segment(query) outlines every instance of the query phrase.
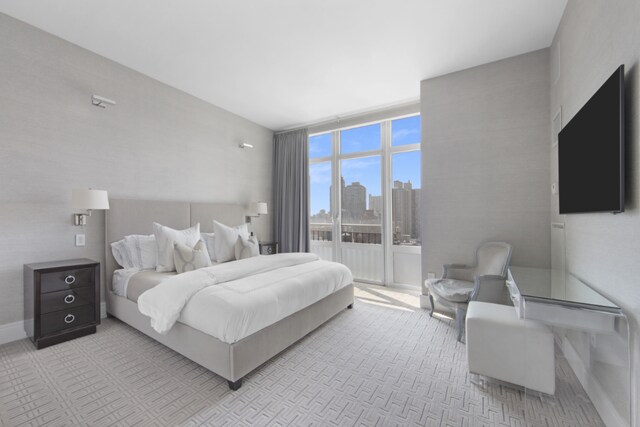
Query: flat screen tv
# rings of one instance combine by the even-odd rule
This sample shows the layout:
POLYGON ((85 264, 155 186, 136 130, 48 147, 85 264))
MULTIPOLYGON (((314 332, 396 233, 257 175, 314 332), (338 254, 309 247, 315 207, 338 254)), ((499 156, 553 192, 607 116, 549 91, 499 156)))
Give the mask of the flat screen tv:
POLYGON ((558 142, 559 192, 559 214, 566 214, 596 212, 608 212, 619 213, 624 211, 625 196, 624 183, 624 153, 625 149, 624 124, 624 65, 621 65, 559 133, 558 142))

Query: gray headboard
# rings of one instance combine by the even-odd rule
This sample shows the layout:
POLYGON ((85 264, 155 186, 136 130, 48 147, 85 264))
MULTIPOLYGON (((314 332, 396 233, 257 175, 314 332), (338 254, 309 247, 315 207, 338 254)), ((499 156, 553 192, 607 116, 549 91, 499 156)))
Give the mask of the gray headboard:
POLYGON ((106 291, 110 290, 113 271, 119 267, 113 257, 110 244, 132 234, 152 234, 153 230, 152 223, 156 222, 177 229, 185 229, 200 222, 201 232, 213 232, 213 219, 231 226, 245 223, 245 206, 239 204, 190 202, 156 201, 125 199, 109 199, 110 209, 105 212, 105 257, 106 291))

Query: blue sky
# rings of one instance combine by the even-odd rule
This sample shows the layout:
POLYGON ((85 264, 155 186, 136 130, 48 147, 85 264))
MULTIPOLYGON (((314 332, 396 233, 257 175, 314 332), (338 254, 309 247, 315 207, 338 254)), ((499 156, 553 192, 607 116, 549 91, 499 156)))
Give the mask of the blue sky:
MULTIPOLYGON (((358 181, 367 188, 367 194, 381 195, 381 160, 380 155, 355 159, 341 160, 342 175, 348 185, 352 182, 358 181)), ((310 193, 311 214, 315 214, 321 209, 330 210, 331 165, 329 161, 310 165, 310 193)), ((380 149, 380 124, 375 124, 341 131, 341 153, 345 154, 380 149)), ((392 158, 392 172, 393 180, 411 181, 414 188, 420 188, 420 152, 396 153, 392 158)), ((392 146, 420 143, 420 116, 415 116, 392 121, 392 146)), ((311 158, 315 158, 331 156, 331 133, 314 136, 310 139, 309 154, 311 158)))

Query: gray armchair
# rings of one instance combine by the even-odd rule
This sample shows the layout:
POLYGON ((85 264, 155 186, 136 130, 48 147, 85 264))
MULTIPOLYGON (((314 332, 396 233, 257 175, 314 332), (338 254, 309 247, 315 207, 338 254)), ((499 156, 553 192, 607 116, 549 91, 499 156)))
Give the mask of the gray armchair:
POLYGON ((456 312, 457 338, 461 342, 464 327, 464 321, 468 304, 471 301, 493 302, 497 303, 502 301, 505 290, 505 282, 512 251, 511 245, 503 242, 489 242, 481 245, 476 252, 476 261, 474 266, 469 266, 458 264, 445 264, 443 274, 440 279, 430 279, 426 281, 431 305, 430 315, 433 316, 436 302, 456 312))

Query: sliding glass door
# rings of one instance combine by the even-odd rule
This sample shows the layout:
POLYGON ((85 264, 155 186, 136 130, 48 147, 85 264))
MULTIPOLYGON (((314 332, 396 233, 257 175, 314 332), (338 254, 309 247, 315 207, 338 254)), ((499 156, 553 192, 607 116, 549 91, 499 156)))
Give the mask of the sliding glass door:
POLYGON ((310 163, 310 230, 311 250, 322 258, 343 263, 349 267, 357 280, 381 284, 401 283, 420 285, 420 225, 419 216, 420 194, 420 154, 419 150, 420 126, 419 115, 403 118, 311 135, 309 141, 310 163))
POLYGON ((343 149, 347 154, 341 154, 339 162, 340 176, 340 201, 341 213, 339 220, 341 238, 337 248, 338 260, 350 268, 354 276, 360 280, 380 283, 384 282, 383 218, 382 203, 382 155, 356 150, 363 148, 372 148, 374 142, 380 145, 379 124, 372 127, 358 128, 341 132, 340 139, 343 149), (344 150, 345 146, 357 148, 352 150, 344 150))
POLYGON ((421 217, 420 213, 421 199, 421 176, 420 127, 420 116, 414 116, 391 121, 390 170, 390 177, 389 181, 391 197, 391 244, 389 248, 387 268, 391 279, 393 283, 409 284, 419 286, 421 281, 421 217))
POLYGON ((323 259, 332 261, 336 261, 334 236, 338 235, 335 226, 339 210, 334 199, 333 186, 334 177, 333 172, 333 144, 332 135, 328 133, 309 137, 310 205, 310 234, 311 250, 323 259))

